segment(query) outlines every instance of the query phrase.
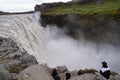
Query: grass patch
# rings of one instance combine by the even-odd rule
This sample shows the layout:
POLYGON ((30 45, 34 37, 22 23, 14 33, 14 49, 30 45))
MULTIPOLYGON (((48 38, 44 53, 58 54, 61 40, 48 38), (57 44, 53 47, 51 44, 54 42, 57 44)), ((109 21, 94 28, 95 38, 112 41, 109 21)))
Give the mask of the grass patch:
POLYGON ((120 0, 115 1, 111 0, 112 1, 107 1, 103 3, 105 4, 98 4, 92 3, 84 5, 77 5, 79 4, 75 5, 75 4, 71 6, 63 6, 57 7, 50 9, 42 14, 45 15, 59 15, 74 14, 88 15, 92 15, 97 14, 97 15, 110 14, 111 15, 120 14, 120 0))
POLYGON ((91 73, 95 74, 95 72, 99 72, 97 70, 93 69, 86 69, 84 70, 79 70, 77 74, 80 75, 87 73, 91 73))
POLYGON ((10 68, 8 71, 11 73, 17 73, 17 74, 22 71, 22 68, 18 67, 13 67, 15 68, 10 68))

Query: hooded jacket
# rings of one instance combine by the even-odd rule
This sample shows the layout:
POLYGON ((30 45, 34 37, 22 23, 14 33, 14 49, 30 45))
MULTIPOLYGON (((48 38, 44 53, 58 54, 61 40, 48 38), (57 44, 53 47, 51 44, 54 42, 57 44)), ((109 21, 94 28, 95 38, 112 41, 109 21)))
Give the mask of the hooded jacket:
POLYGON ((107 79, 111 78, 110 77, 110 68, 108 67, 102 67, 100 70, 100 74, 102 75, 107 79))

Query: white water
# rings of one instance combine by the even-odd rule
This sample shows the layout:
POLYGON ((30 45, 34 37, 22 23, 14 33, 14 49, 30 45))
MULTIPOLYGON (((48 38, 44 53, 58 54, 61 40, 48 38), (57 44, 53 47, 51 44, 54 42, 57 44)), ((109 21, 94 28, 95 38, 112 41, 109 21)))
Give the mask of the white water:
POLYGON ((38 56, 40 51, 41 51, 43 47, 42 46, 44 45, 42 45, 44 41, 44 37, 43 39, 44 34, 43 29, 37 21, 38 21, 38 16, 36 16, 36 12, 33 16, 33 14, 14 15, 0 16, 0 36, 10 38, 17 43, 19 47, 20 47, 22 51, 26 51, 30 54, 32 54, 36 57, 38 56))
POLYGON ((70 70, 89 68, 94 68, 98 70, 100 69, 102 60, 103 61, 107 61, 109 66, 111 69, 112 70, 120 73, 120 52, 119 48, 116 48, 110 45, 98 44, 100 45, 93 43, 84 41, 84 39, 80 41, 77 41, 69 37, 64 34, 64 30, 59 29, 55 27, 50 28, 50 26, 47 27, 49 28, 43 28, 38 22, 39 16, 38 18, 39 13, 35 13, 33 16, 33 14, 13 15, 0 16, 0 36, 4 37, 8 37, 15 41, 18 45, 23 51, 27 51, 30 54, 34 55, 37 59, 40 65, 42 63, 46 63, 49 65, 47 66, 53 67, 62 65, 66 65, 70 70))

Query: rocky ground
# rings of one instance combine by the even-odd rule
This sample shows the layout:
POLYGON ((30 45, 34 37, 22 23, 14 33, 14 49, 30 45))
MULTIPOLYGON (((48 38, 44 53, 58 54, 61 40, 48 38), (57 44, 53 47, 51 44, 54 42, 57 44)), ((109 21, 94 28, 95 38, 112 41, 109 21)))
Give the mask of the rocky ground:
MULTIPOLYGON (((17 46, 15 42, 14 43, 11 39, 5 38, 0 38, 0 80, 53 80, 52 75, 51 77, 52 68, 48 67, 47 64, 43 64, 39 65, 37 62, 37 61, 34 56, 27 54, 27 52, 25 53, 26 52, 21 52, 21 51, 18 46, 17 46)), ((57 69, 59 74, 61 78, 61 80, 65 77, 65 73, 68 72, 70 72, 72 76, 73 77, 69 80, 105 80, 97 71, 93 69, 89 69, 76 71, 70 71, 64 66, 57 66, 57 69)), ((111 79, 109 80, 120 80, 120 75, 116 75, 118 74, 114 75, 111 75, 111 79)))
POLYGON ((17 78, 17 76, 21 71, 30 66, 33 65, 37 64, 37 62, 35 58, 36 57, 32 57, 34 56, 28 54, 24 52, 20 52, 22 51, 18 48, 17 44, 10 39, 4 38, 0 38, 0 80, 16 80, 17 78))

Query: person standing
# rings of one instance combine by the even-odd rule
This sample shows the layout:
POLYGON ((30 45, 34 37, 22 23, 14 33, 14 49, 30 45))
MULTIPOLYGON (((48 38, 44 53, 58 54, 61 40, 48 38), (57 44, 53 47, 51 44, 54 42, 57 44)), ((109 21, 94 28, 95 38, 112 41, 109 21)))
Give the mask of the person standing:
POLYGON ((103 63, 102 61, 102 68, 100 70, 100 74, 108 80, 110 77, 110 69, 107 64, 108 63, 104 61, 103 63))

